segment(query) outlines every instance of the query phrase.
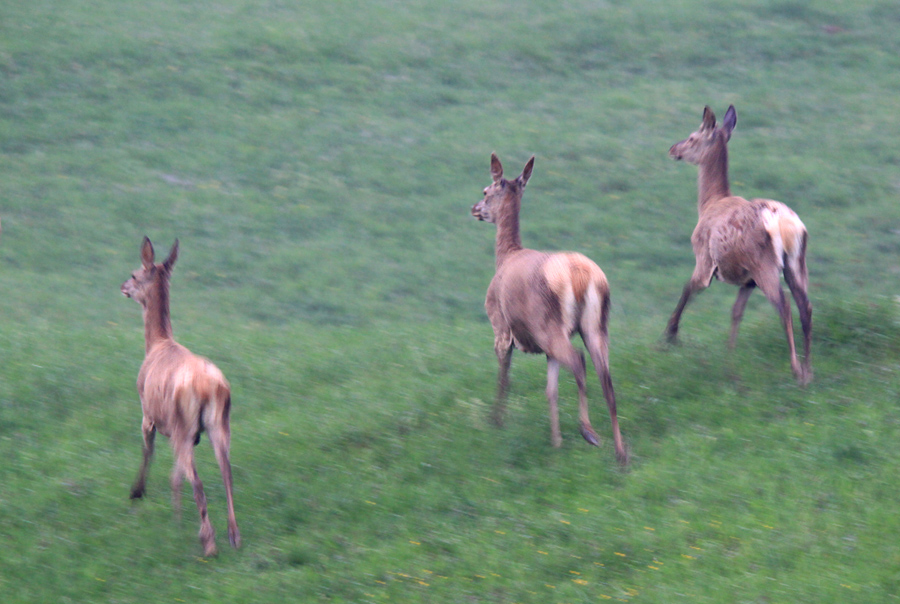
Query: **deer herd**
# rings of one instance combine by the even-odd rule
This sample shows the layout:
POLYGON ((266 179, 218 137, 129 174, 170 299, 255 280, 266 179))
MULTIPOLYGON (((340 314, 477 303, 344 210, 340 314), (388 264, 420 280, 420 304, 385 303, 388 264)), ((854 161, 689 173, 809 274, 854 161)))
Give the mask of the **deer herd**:
MULTIPOLYGON (((475 218, 496 225, 495 255, 496 271, 487 291, 485 308, 494 332, 494 348, 499 364, 497 392, 491 419, 499 426, 502 422, 513 350, 547 355, 546 395, 549 402, 552 446, 561 446, 558 410, 558 378, 561 365, 573 374, 578 388, 580 433, 588 443, 599 446, 600 439, 590 423, 586 392, 586 361, 570 340, 576 333, 581 337, 598 377, 610 416, 616 458, 621 465, 628 463, 628 453, 620 433, 609 361, 610 286, 602 269, 584 255, 573 252, 543 252, 525 248, 520 239, 519 215, 522 198, 533 169, 534 156, 515 179, 506 180, 500 160, 492 153, 490 168, 492 181, 484 190, 484 198, 470 209, 475 218)), ((714 277, 739 287, 733 310, 729 346, 733 348, 747 300, 757 286, 777 310, 786 334, 792 372, 801 386, 810 383, 811 306, 807 293, 808 278, 805 257, 808 233, 797 215, 783 203, 765 199, 748 200, 731 194, 728 178, 727 146, 736 122, 736 111, 730 106, 720 126, 707 106, 699 129, 670 148, 670 157, 698 165, 698 222, 691 239, 697 263, 665 330, 667 340, 676 341, 681 313, 695 293, 709 286, 714 277), (780 284, 781 273, 799 310, 804 346, 803 361, 797 358, 790 305, 780 284)), ((141 265, 121 287, 122 293, 142 304, 145 335, 145 358, 138 374, 137 387, 143 413, 143 461, 130 497, 143 497, 156 431, 168 437, 176 457, 171 483, 177 511, 183 479, 190 481, 201 521, 200 538, 206 556, 216 554, 214 531, 208 517, 206 499, 194 462, 193 449, 206 431, 226 486, 229 542, 237 548, 241 540, 234 512, 229 446, 230 387, 221 371, 208 360, 192 353, 173 339, 169 310, 169 279, 179 252, 177 239, 165 261, 156 264, 152 243, 145 237, 140 251, 141 265)))

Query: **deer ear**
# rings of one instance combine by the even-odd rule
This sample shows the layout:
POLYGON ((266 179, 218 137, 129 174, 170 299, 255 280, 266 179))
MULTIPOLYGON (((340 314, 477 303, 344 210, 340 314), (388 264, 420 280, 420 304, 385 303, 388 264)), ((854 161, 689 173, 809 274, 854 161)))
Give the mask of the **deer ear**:
POLYGON ((518 178, 518 180, 523 186, 526 185, 531 176, 535 159, 533 155, 528 161, 525 166, 522 173, 518 178))
POLYGON ((172 247, 168 256, 164 262, 163 261, 163 266, 167 271, 171 271, 173 266, 177 259, 178 255, 179 247, 179 242, 177 238, 172 247))
POLYGON ((491 175, 494 183, 501 181, 503 174, 503 170, 502 165, 499 159, 494 152, 491 156, 491 175))
POLYGON ((723 123, 722 128, 725 132, 728 140, 730 138, 733 130, 736 124, 737 117, 736 116, 736 112, 734 106, 730 105, 723 119, 723 123))
POLYGON ((701 130, 710 130, 716 127, 716 120, 715 116, 713 112, 709 106, 705 106, 701 126, 701 130))
POLYGON ((145 236, 141 248, 141 257, 143 268, 151 268, 153 265, 155 256, 153 247, 151 242, 147 236, 145 236))

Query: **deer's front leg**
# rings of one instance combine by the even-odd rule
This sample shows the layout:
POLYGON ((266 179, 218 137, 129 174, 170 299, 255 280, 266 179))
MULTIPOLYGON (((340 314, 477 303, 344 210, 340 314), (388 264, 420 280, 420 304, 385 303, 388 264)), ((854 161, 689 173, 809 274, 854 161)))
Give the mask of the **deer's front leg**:
POLYGON ((512 333, 503 317, 497 297, 493 281, 486 297, 485 308, 494 333, 494 350, 498 360, 499 367, 498 371, 496 399, 491 414, 491 421, 498 427, 502 426, 507 394, 509 383, 509 373, 514 344, 512 333))
POLYGON ((135 482, 132 487, 130 497, 132 499, 142 498, 145 492, 146 477, 151 459, 154 451, 154 445, 156 430, 155 425, 145 416, 142 421, 142 428, 143 442, 142 449, 143 455, 142 464, 135 482))
POLYGON ((708 287, 711 282, 715 270, 715 266, 708 254, 701 254, 697 256, 697 263, 692 277, 684 287, 681 297, 672 315, 669 320, 665 333, 666 339, 671 343, 676 342, 681 314, 693 295, 697 292, 708 287))
POLYGON ((512 339, 511 336, 505 337, 497 336, 495 339, 495 352, 497 356, 499 366, 498 371, 496 400, 491 415, 491 421, 500 428, 503 424, 503 420, 509 383, 509 374, 513 349, 512 339))
POLYGON ((732 322, 730 335, 728 345, 730 349, 734 349, 740 325, 748 299, 756 286, 753 284, 741 286, 738 292, 737 297, 732 309, 732 322))

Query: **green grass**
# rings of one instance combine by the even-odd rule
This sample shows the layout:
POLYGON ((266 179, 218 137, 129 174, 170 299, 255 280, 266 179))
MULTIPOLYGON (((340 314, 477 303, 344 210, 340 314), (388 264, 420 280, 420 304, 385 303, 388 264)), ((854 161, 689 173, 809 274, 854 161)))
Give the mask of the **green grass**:
POLYGON ((645 2, 245 2, 35 1, 0 6, 0 598, 5 602, 423 602, 564 603, 611 601, 659 603, 892 602, 900 595, 900 448, 900 311, 897 304, 900 242, 897 74, 900 67, 900 8, 888 1, 769 0, 645 2), (493 228, 468 216, 488 181, 492 150, 512 175, 537 155, 522 214, 523 240, 528 247, 583 251, 605 269, 613 290, 611 362, 622 428, 634 461, 626 471, 616 467, 598 383, 589 380, 594 425, 605 441, 598 451, 578 438, 574 383, 561 380, 563 448, 550 448, 542 358, 515 355, 506 428, 489 424, 497 368, 482 300, 493 270, 493 228), (736 351, 725 353, 733 288, 714 283, 684 313, 680 347, 663 346, 659 337, 694 264, 688 240, 696 219, 695 168, 667 160, 666 150, 697 127, 705 103, 721 114, 731 102, 739 113, 730 156, 734 192, 783 200, 798 212, 809 229, 815 380, 806 390, 794 385, 776 313, 759 294, 751 298, 736 351), (227 548, 223 486, 205 437, 197 456, 222 554, 202 560, 193 505, 186 487, 181 521, 175 519, 167 483, 173 456, 161 439, 144 501, 127 500, 140 460, 140 410, 134 384, 143 349, 140 309, 117 290, 134 268, 145 233, 163 254, 178 236, 182 249, 172 282, 173 327, 180 342, 217 362, 234 390, 232 456, 242 549, 227 548))

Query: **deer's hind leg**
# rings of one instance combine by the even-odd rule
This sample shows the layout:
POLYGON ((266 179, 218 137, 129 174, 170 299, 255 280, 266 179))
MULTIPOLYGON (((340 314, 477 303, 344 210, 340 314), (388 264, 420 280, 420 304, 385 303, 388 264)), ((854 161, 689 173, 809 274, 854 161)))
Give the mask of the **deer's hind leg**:
POLYGON ((185 475, 181 464, 176 454, 176 457, 170 477, 170 481, 172 504, 176 518, 180 523, 182 511, 182 495, 181 490, 185 475))
POLYGON ((146 479, 149 466, 154 450, 154 446, 156 431, 155 425, 145 415, 142 421, 142 432, 143 440, 142 449, 143 457, 141 466, 137 477, 131 489, 130 498, 133 499, 142 498, 146 490, 146 479))
POLYGON ((804 356, 800 381, 801 385, 807 385, 812 380, 811 355, 812 307, 807 294, 807 286, 808 280, 805 262, 800 263, 796 272, 787 262, 784 269, 785 280, 797 305, 804 338, 804 356))
POLYGON ((547 359, 547 377, 546 394, 549 405, 549 415, 551 427, 551 443, 553 447, 560 447, 562 443, 559 421, 558 410, 558 383, 560 362, 548 356, 547 359))
POLYGON ((229 540, 233 548, 240 547, 241 539, 234 511, 233 494, 233 480, 229 454, 230 444, 230 435, 229 412, 230 400, 225 404, 225 408, 220 418, 205 422, 207 427, 207 433, 215 454, 225 486, 228 512, 228 524, 229 540))
POLYGON ((180 499, 180 478, 176 487, 175 477, 183 475, 192 485, 194 498, 200 517, 200 526, 199 537, 204 549, 204 556, 213 556, 217 554, 214 531, 208 515, 207 502, 203 486, 196 469, 193 451, 193 435, 186 438, 178 438, 173 434, 172 441, 176 459, 176 468, 173 472, 173 498, 177 492, 180 499))
POLYGON ((574 375, 578 391, 580 431, 586 441, 595 446, 599 445, 600 440, 590 423, 587 403, 586 386, 586 368, 584 355, 576 350, 568 339, 560 339, 549 346, 547 351, 548 367, 548 378, 546 392, 550 409, 551 431, 552 446, 557 447, 561 446, 561 438, 558 415, 558 376, 560 364, 565 367, 574 375))
POLYGON ((790 357, 790 362, 793 374, 799 382, 803 383, 804 372, 798 361, 793 333, 793 325, 790 305, 780 283, 780 277, 777 271, 773 269, 762 273, 756 280, 757 285, 763 292, 779 313, 786 335, 790 357))
POLYGON ((582 331, 582 336, 601 384, 604 396, 607 403, 613 434, 615 451, 618 462, 623 465, 628 463, 628 455, 619 428, 615 395, 609 365, 608 329, 607 325, 609 310, 608 298, 604 303, 600 324, 596 335, 591 331, 586 329, 582 331))

